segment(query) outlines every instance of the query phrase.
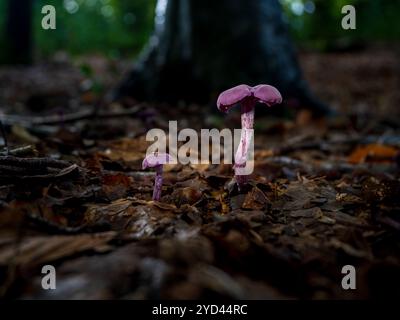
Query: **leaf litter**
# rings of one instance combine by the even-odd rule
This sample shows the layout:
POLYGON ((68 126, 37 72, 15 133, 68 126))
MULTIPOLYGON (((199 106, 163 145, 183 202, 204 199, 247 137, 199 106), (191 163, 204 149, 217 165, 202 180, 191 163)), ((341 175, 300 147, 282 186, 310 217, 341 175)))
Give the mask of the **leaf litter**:
MULTIPOLYGON (((0 293, 2 297, 25 298, 90 299, 194 299, 198 298, 271 299, 316 298, 354 299, 398 293, 400 258, 400 178, 399 173, 400 131, 382 116, 367 118, 356 113, 330 120, 315 121, 302 111, 294 120, 275 118, 269 115, 260 115, 260 128, 256 128, 255 169, 248 186, 240 192, 230 184, 233 174, 232 166, 224 164, 178 165, 165 167, 161 202, 151 201, 154 172, 141 170, 141 164, 149 143, 144 139, 148 124, 164 126, 171 119, 194 125, 196 129, 209 126, 211 121, 204 108, 165 107, 152 104, 152 121, 144 121, 144 107, 128 101, 129 115, 116 119, 105 116, 122 112, 126 106, 115 104, 106 106, 101 119, 91 118, 86 114, 69 123, 48 124, 49 118, 30 127, 26 119, 17 126, 10 117, 9 131, 12 157, 0 156, 0 293), (57 272, 57 290, 50 292, 41 289, 41 267, 45 264, 55 265, 57 272), (341 287, 341 268, 347 264, 356 266, 358 291, 344 291, 341 287)), ((72 99, 81 98, 73 89, 72 99)), ((316 76, 313 70, 307 70, 311 78, 316 76)), ((228 126, 219 120, 220 127, 228 126)))

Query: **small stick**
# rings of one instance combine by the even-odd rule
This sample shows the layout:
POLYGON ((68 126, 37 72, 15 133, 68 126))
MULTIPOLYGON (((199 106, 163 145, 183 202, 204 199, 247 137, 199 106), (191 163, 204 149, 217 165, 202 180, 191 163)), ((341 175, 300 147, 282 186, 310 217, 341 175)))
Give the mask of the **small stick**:
POLYGON ((136 106, 129 109, 116 111, 95 112, 91 109, 69 114, 65 114, 62 116, 58 115, 54 115, 41 117, 27 117, 12 115, 3 115, 3 122, 7 125, 17 124, 23 126, 53 125, 64 124, 84 120, 95 118, 109 118, 122 117, 134 115, 138 113, 144 105, 140 104, 136 106))
POLYGON ((5 150, 6 151, 6 155, 9 155, 9 150, 7 137, 4 126, 2 120, 0 120, 0 127, 1 133, 3 137, 5 150))
POLYGON ((70 163, 62 160, 58 160, 50 158, 19 158, 11 156, 0 156, 0 165, 12 166, 17 167, 23 167, 36 169, 50 167, 57 168, 61 168, 69 167, 70 163))
MULTIPOLYGON (((19 156, 31 153, 35 153, 36 152, 35 148, 31 145, 25 145, 27 146, 23 146, 12 149, 9 149, 8 154, 9 155, 15 156, 19 156)), ((7 153, 5 152, 1 152, 0 155, 1 156, 7 155, 7 153)))

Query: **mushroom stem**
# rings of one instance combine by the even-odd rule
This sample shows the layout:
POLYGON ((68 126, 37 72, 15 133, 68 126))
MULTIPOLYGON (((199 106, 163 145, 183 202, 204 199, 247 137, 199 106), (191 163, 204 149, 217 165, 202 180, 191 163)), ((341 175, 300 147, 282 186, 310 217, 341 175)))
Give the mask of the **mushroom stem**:
POLYGON ((255 103, 254 99, 250 98, 246 99, 241 106, 241 120, 242 128, 251 129, 253 129, 254 121, 254 111, 255 103))
POLYGON ((156 174, 155 179, 155 181, 153 193, 153 200, 155 201, 159 201, 161 198, 162 185, 163 179, 162 175, 163 171, 163 166, 161 165, 159 165, 155 167, 156 174))
POLYGON ((249 175, 240 175, 240 169, 245 167, 247 159, 248 154, 248 150, 251 140, 252 136, 249 130, 253 129, 254 121, 254 112, 255 100, 251 98, 244 100, 241 109, 241 122, 242 126, 241 137, 239 145, 235 157, 235 178, 238 185, 239 189, 248 182, 249 175))

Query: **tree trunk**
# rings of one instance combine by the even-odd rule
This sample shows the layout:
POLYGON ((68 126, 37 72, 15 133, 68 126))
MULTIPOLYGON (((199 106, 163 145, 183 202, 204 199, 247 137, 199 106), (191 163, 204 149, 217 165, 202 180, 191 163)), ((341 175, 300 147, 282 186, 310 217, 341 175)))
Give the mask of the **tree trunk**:
POLYGON ((13 64, 30 64, 32 61, 32 0, 9 0, 8 3, 6 30, 6 37, 7 41, 6 46, 6 63, 13 64))
POLYGON ((278 0, 164 0, 158 0, 155 22, 155 31, 146 49, 133 69, 116 91, 117 97, 128 95, 140 100, 158 100, 172 102, 183 100, 193 102, 206 103, 215 99, 218 93, 232 86, 244 83, 251 85, 266 83, 277 87, 287 101, 294 101, 298 104, 313 109, 317 114, 325 113, 330 110, 312 96, 303 78, 287 28, 283 18, 283 12, 278 0))

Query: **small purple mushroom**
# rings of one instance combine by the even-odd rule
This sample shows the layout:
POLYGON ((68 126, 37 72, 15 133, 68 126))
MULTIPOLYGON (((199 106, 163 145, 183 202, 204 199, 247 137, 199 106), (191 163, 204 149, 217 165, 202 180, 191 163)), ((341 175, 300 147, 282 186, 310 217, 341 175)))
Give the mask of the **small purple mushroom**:
POLYGON ((166 153, 153 153, 155 154, 150 154, 146 156, 142 163, 142 168, 143 170, 149 168, 155 168, 156 172, 154 188, 153 193, 153 200, 158 201, 160 200, 161 196, 163 177, 162 178, 163 169, 163 165, 169 163, 172 159, 170 155, 166 153))
POLYGON ((239 188, 248 181, 248 175, 240 175, 240 168, 245 168, 248 154, 248 150, 251 140, 251 134, 250 129, 253 129, 254 121, 254 108, 257 102, 270 106, 282 103, 282 97, 279 91, 275 87, 268 85, 262 84, 254 87, 251 87, 247 85, 239 85, 223 92, 219 96, 217 102, 217 106, 220 111, 226 112, 237 103, 241 103, 241 116, 242 130, 240 143, 237 151, 235 155, 235 178, 239 188))

